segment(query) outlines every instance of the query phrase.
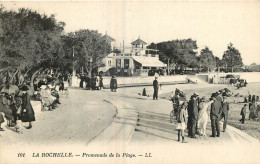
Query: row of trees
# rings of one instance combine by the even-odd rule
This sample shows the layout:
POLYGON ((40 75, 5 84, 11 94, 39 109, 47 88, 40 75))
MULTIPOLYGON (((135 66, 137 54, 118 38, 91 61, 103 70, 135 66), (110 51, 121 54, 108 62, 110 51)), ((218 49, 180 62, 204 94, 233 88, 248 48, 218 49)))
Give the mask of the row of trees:
POLYGON ((49 16, 40 14, 29 9, 19 9, 18 12, 14 11, 6 11, 2 6, 0 9, 0 79, 7 74, 10 76, 12 83, 17 79, 24 79, 19 77, 22 76, 30 78, 39 72, 39 70, 45 70, 45 68, 50 68, 72 73, 73 63, 76 68, 84 68, 89 71, 90 69, 101 65, 101 60, 105 55, 106 52, 110 52, 108 44, 105 39, 102 38, 102 34, 98 33, 98 31, 88 30, 81 30, 68 34, 64 34, 64 29, 65 23, 56 20, 54 15, 49 16))
POLYGON ((203 48, 198 55, 197 50, 198 49, 196 41, 191 39, 184 39, 182 40, 174 40, 165 42, 161 42, 156 44, 155 43, 151 43, 148 47, 148 48, 157 49, 159 50, 159 59, 165 63, 167 63, 170 65, 174 65, 175 69, 179 69, 183 67, 196 68, 201 71, 202 67, 207 69, 207 71, 211 71, 215 69, 223 68, 227 69, 228 67, 233 73, 233 69, 237 67, 241 67, 243 64, 240 52, 234 47, 232 43, 229 44, 226 51, 224 53, 222 59, 217 58, 219 57, 214 56, 212 50, 211 50, 207 47, 203 48))
MULTIPOLYGON (((80 30, 66 34, 64 32, 65 23, 57 21, 54 15, 49 16, 40 14, 35 11, 23 8, 16 11, 7 11, 3 8, 0 8, 0 79, 7 73, 10 77, 11 81, 19 83, 19 79, 23 79, 27 77, 33 80, 33 78, 38 72, 47 68, 50 68, 71 73, 74 66, 77 70, 82 69, 86 72, 89 72, 93 69, 104 64, 100 61, 110 52, 110 44, 102 34, 97 31, 91 30, 80 30)), ((233 70, 234 67, 242 65, 242 59, 238 50, 230 43, 221 60, 214 56, 212 51, 207 47, 201 50, 200 54, 197 53, 198 46, 195 40, 189 39, 183 39, 181 40, 173 40, 156 44, 152 43, 148 48, 158 49, 160 53, 160 60, 166 63, 173 65, 177 68, 183 67, 198 68, 207 68, 209 71, 219 67, 228 66, 233 70)))

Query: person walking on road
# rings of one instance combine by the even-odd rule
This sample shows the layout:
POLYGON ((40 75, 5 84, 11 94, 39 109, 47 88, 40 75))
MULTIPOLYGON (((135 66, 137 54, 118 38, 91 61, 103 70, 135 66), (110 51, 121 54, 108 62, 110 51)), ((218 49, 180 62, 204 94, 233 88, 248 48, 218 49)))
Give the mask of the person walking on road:
POLYGON ((113 75, 110 82, 110 88, 112 92, 116 92, 117 86, 117 80, 115 75, 113 75))
POLYGON ((184 130, 186 129, 187 119, 187 114, 186 110, 187 106, 186 104, 188 103, 184 102, 183 102, 180 108, 180 110, 178 114, 177 122, 177 126, 176 128, 178 131, 178 142, 180 142, 180 136, 182 136, 182 143, 187 143, 187 141, 185 141, 184 134, 184 130))
POLYGON ((223 99, 222 108, 222 112, 219 119, 220 121, 223 117, 224 118, 223 127, 223 132, 225 132, 227 123, 228 115, 229 108, 229 104, 226 99, 227 99, 224 95, 223 99))
POLYGON ((198 118, 198 107, 197 100, 196 100, 198 95, 195 92, 194 95, 192 95, 190 100, 188 104, 188 136, 192 138, 198 138, 195 135, 196 125, 198 118))
POLYGON ((159 78, 157 77, 155 77, 155 80, 153 82, 154 93, 153 96, 153 100, 158 99, 158 94, 159 84, 157 79, 159 78))
POLYGON ((221 101, 218 96, 214 97, 213 98, 214 102, 211 105, 210 115, 211 121, 212 135, 209 137, 220 137, 220 136, 219 119, 222 112, 222 106, 221 101), (216 136, 216 132, 217 130, 217 134, 216 136))
POLYGON ((241 108, 241 113, 239 114, 243 117, 240 119, 240 121, 243 125, 245 120, 246 114, 246 109, 247 105, 246 103, 242 109, 241 108))

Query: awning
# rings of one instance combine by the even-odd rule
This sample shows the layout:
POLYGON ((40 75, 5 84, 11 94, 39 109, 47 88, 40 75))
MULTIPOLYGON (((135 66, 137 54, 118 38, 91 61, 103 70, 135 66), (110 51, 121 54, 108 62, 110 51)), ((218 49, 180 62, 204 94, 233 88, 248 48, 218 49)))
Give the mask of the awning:
POLYGON ((139 63, 143 66, 148 67, 167 67, 167 65, 160 61, 159 60, 157 57, 153 57, 137 56, 133 56, 133 59, 139 63))

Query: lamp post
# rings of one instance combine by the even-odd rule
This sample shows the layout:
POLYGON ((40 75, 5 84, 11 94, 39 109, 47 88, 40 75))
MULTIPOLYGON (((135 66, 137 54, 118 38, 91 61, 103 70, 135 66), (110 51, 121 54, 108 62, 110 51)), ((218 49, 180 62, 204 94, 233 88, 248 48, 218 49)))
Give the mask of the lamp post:
POLYGON ((91 55, 89 62, 90 60, 90 77, 92 77, 92 65, 93 59, 91 55))
POLYGON ((73 64, 72 62, 73 66, 73 70, 72 75, 74 78, 76 75, 75 65, 74 54, 74 44, 73 47, 73 64))

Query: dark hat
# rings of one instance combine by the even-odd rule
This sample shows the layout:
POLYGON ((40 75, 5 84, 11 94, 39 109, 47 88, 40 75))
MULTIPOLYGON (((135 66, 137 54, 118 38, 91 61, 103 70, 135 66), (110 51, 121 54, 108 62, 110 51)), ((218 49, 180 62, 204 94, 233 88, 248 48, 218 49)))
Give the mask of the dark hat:
POLYGON ((21 89, 22 91, 26 91, 29 90, 27 86, 22 86, 21 89))
POLYGON ((193 96, 195 97, 200 96, 196 93, 194 93, 193 96))

